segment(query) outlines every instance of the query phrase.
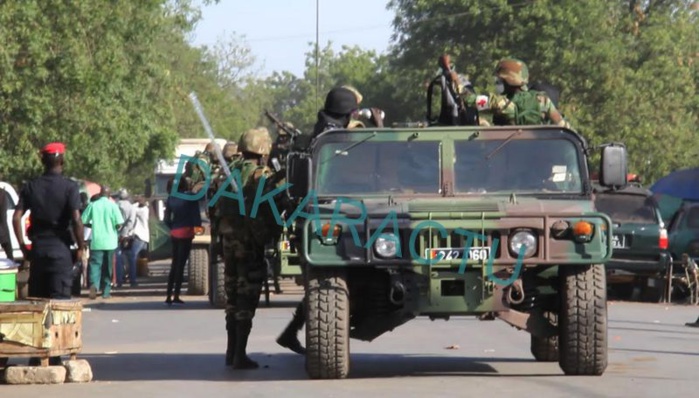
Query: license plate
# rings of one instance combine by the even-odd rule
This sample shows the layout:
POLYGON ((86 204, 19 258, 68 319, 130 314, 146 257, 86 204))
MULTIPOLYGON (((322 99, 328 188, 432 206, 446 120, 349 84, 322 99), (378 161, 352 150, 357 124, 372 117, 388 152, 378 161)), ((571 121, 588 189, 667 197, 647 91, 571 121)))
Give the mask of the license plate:
POLYGON ((616 249, 621 249, 626 248, 626 244, 625 237, 624 235, 613 235, 612 243, 612 247, 616 249))
MULTIPOLYGON (((429 259, 433 259, 438 261, 463 259, 464 255, 464 248, 434 248, 434 249, 425 249, 425 257, 429 259)), ((488 260, 490 256, 490 247, 470 247, 468 254, 468 259, 477 261, 488 260)))

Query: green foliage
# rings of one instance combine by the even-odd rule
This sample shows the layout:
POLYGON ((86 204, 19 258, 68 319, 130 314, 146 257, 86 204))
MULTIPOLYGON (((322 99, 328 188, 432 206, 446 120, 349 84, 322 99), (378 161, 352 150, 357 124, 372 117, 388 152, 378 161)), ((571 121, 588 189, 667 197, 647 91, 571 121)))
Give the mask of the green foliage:
MULTIPOLYGON (((157 159, 170 157, 179 138, 207 137, 187 95, 195 91, 217 136, 236 141, 245 130, 263 124, 276 132, 263 113, 267 109, 309 134, 329 89, 346 83, 357 88, 364 97, 361 107, 378 107, 386 112, 385 124, 425 120, 426 84, 438 73, 437 58, 444 53, 450 54, 458 72, 466 75, 479 91, 492 90, 492 72, 498 59, 509 55, 528 62, 532 81, 542 80, 561 88, 560 109, 593 146, 612 141, 625 143, 629 149, 631 171, 641 174, 648 183, 674 170, 699 165, 696 132, 699 121, 699 14, 693 1, 683 0, 515 0, 389 0, 388 8, 394 10, 394 44, 387 55, 348 45, 336 52, 329 41, 320 51, 316 71, 315 44, 310 44, 302 77, 282 70, 260 79, 254 50, 235 32, 210 47, 193 47, 187 39, 202 16, 193 0, 157 0, 145 2, 73 2, 66 0, 29 0, 4 3, 0 10, 0 169, 3 179, 17 184, 39 172, 38 148, 52 140, 67 142, 67 175, 141 191, 157 159)), ((217 4, 219 0, 204 0, 202 5, 217 4)))
MULTIPOLYGON (((646 181, 650 182, 676 169, 698 165, 696 130, 699 108, 698 75, 699 16, 691 8, 692 1, 668 0, 642 1, 632 0, 591 0, 583 2, 575 0, 510 1, 502 0, 391 0, 388 7, 396 11, 394 22, 396 43, 392 51, 391 64, 415 81, 426 78, 434 71, 438 57, 445 52, 451 54, 458 71, 470 75, 472 82, 482 91, 490 91, 494 66, 498 59, 511 56, 526 60, 533 80, 544 80, 561 88, 561 109, 576 129, 595 145, 611 141, 624 142, 629 149, 631 170, 643 174, 646 181)), ((411 107, 411 115, 418 118, 422 111, 419 107, 411 107)))

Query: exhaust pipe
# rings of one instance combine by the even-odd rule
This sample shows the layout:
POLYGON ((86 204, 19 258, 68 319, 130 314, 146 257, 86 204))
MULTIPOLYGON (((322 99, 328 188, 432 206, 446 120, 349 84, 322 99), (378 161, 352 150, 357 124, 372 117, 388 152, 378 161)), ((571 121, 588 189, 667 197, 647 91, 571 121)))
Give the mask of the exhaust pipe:
POLYGON ((507 290, 506 295, 506 301, 511 305, 517 305, 523 303, 525 296, 522 285, 521 279, 517 279, 507 290))
POLYGON ((405 300, 405 288, 403 284, 399 281, 395 281, 392 286, 389 295, 389 299, 392 304, 397 305, 402 305, 405 300))

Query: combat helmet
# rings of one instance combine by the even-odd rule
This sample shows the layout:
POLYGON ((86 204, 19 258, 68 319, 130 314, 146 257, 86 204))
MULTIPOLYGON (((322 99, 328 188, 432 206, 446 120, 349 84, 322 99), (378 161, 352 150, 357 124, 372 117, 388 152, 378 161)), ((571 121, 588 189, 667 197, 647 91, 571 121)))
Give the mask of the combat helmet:
POLYGON ((497 66, 494 74, 511 86, 518 87, 527 85, 529 77, 528 69, 525 63, 520 60, 512 58, 500 60, 497 66))
MULTIPOLYGON (((285 128, 293 131, 295 129, 294 125, 290 122, 284 122, 283 125, 285 128)), ((282 128, 278 128, 277 131, 278 135, 288 135, 287 131, 286 130, 282 128)))
POLYGON ((344 85, 340 87, 343 88, 344 88, 354 93, 355 96, 357 100, 357 105, 361 104, 363 97, 359 91, 354 87, 350 85, 344 85))
POLYGON ((237 153, 238 155, 238 145, 237 143, 232 141, 228 141, 224 146, 222 153, 224 159, 229 160, 233 158, 237 153))
POLYGON ((270 154, 272 143, 271 137, 268 131, 264 126, 246 131, 241 137, 238 144, 238 150, 241 152, 247 152, 265 156, 270 154))
POLYGON ((206 144, 204 151, 204 153, 210 153, 208 154, 214 153, 215 149, 214 143, 210 142, 206 144))

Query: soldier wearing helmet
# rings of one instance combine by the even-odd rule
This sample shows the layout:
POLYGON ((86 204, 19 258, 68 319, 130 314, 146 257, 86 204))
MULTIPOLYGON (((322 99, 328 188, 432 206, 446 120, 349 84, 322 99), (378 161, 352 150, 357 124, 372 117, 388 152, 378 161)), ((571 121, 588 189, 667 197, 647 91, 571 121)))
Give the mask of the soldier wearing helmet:
POLYGON ((222 149, 223 158, 230 164, 233 160, 237 159, 240 155, 238 151, 238 145, 237 143, 232 141, 228 141, 224 146, 223 151, 222 149))
POLYGON ((339 128, 347 128, 352 119, 352 115, 358 108, 358 101, 362 98, 356 89, 351 89, 344 87, 335 87, 327 94, 324 106, 318 113, 317 121, 314 127, 312 136, 315 137, 325 131, 330 129, 339 128))
POLYGON ((553 124, 563 127, 570 128, 569 124, 563 117, 546 93, 542 91, 532 91, 528 89, 529 75, 527 65, 520 60, 511 58, 501 60, 497 65, 494 73, 495 79, 496 93, 488 95, 478 95, 468 92, 465 99, 467 106, 475 106, 479 111, 492 112, 494 125, 522 125, 553 124))
MULTIPOLYGON (((266 157, 270 154, 272 143, 270 135, 266 128, 262 127, 245 131, 237 145, 242 156, 231 164, 231 175, 235 178, 240 193, 236 196, 231 192, 219 199, 217 213, 220 217, 218 231, 222 238, 225 268, 226 310, 226 325, 228 340, 226 356, 226 365, 238 369, 255 369, 259 365, 247 356, 246 349, 248 339, 252 326, 252 321, 259 302, 263 282, 267 277, 267 269, 264 262, 264 247, 281 234, 281 225, 277 224, 272 206, 277 205, 285 206, 281 195, 274 196, 275 203, 263 202, 259 206, 255 217, 250 217, 250 212, 258 191, 258 185, 264 184, 261 191, 263 195, 284 184, 282 177, 264 164, 266 157), (243 201, 244 213, 239 208, 238 197, 243 201)), ((232 191, 231 183, 226 189, 232 191)))

